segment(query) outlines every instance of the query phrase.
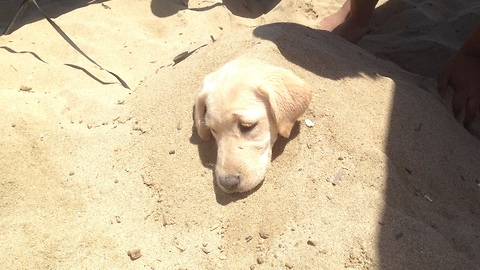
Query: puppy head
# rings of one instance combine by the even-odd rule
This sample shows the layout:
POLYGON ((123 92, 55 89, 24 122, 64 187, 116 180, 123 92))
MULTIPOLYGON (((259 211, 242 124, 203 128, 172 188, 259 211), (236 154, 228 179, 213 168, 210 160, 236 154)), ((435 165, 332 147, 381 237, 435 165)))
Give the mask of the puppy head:
POLYGON ((215 171, 215 179, 219 187, 226 193, 244 192, 252 189, 263 181, 267 168, 270 163, 272 148, 279 134, 288 138, 296 120, 300 117, 309 105, 312 93, 309 87, 299 78, 290 71, 279 67, 275 67, 258 61, 243 59, 230 62, 217 71, 210 74, 205 78, 204 83, 197 95, 195 109, 195 125, 202 140, 209 140, 213 134, 218 146, 217 160, 215 171))

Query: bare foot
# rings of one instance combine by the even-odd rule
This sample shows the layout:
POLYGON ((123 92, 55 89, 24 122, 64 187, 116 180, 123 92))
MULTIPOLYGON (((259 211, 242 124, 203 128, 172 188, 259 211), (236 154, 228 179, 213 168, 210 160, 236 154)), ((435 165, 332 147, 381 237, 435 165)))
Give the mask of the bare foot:
POLYGON ((346 1, 340 10, 324 19, 320 24, 320 29, 329 31, 353 43, 357 43, 369 31, 371 19, 377 2, 379 0, 346 0, 346 1))
POLYGON ((331 15, 322 20, 320 24, 320 28, 321 30, 325 30, 331 32, 346 20, 350 13, 349 9, 343 8, 331 15))
POLYGON ((349 16, 345 21, 332 30, 331 32, 347 40, 352 43, 356 43, 362 39, 365 34, 369 31, 370 27, 369 25, 363 25, 353 22, 353 20, 349 16))

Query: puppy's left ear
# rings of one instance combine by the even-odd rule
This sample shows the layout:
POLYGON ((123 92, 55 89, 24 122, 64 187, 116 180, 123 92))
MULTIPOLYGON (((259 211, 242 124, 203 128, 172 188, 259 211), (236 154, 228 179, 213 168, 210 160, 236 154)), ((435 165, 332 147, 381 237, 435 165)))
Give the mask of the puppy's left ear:
POLYGON ((261 95, 265 97, 269 100, 271 111, 276 123, 280 135, 287 138, 289 137, 292 129, 296 121, 305 111, 308 107, 312 97, 312 91, 310 86, 292 72, 286 69, 277 67, 272 67, 272 71, 268 72, 266 79, 261 82, 258 89, 261 95))
POLYGON ((206 100, 208 95, 208 91, 206 90, 204 86, 202 86, 202 87, 198 92, 195 103, 195 114, 194 119, 197 130, 199 135, 202 140, 207 141, 205 140, 210 140, 212 135, 210 130, 205 124, 205 118, 207 109, 206 104, 206 100))

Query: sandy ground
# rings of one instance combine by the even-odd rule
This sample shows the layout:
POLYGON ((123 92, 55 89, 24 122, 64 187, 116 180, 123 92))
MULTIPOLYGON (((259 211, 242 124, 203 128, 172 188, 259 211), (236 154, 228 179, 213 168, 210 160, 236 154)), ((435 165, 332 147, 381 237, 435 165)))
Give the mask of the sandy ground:
MULTIPOLYGON (((344 3, 339 0, 316 1, 290 0, 278 1, 126 0, 122 1, 38 0, 39 4, 82 50, 104 67, 119 75, 131 89, 123 88, 113 76, 89 62, 63 40, 32 4, 12 34, 0 37, 0 251, 1 269, 480 269, 480 144, 478 116, 469 134, 451 115, 448 98, 442 100, 436 92, 435 76, 441 62, 456 50, 480 16, 479 1, 419 0, 381 1, 376 10, 372 32, 356 46, 317 28, 320 20, 337 10, 344 3), (257 58, 291 69, 315 88, 312 104, 299 121, 290 139, 281 139, 275 144, 273 161, 263 184, 251 193, 226 196, 214 186, 212 166, 216 158, 215 142, 201 142, 192 123, 194 96, 205 75, 238 56, 257 58), (174 56, 203 46, 174 66, 174 56), (126 253, 138 249, 142 257, 132 260, 126 253), (340 170, 343 176, 336 186, 331 182, 340 170), (313 120, 315 127, 306 127, 304 119, 313 120)), ((4 30, 20 1, 4 0, 0 9, 0 32, 4 30)))

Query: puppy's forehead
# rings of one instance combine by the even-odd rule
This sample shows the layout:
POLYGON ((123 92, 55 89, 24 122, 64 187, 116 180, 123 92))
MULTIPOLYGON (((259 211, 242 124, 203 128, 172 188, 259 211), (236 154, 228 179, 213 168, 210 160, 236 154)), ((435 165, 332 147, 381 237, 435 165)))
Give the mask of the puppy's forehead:
POLYGON ((263 97, 259 95, 255 89, 242 83, 235 85, 230 85, 223 87, 218 87, 207 97, 206 104, 207 110, 206 117, 208 122, 222 123, 239 121, 244 122, 254 122, 267 115, 266 108, 266 102, 263 97))
POLYGON ((233 76, 233 74, 227 74, 212 80, 208 80, 204 86, 209 93, 207 100, 207 103, 211 103, 208 105, 227 105, 230 107, 235 104, 237 106, 248 106, 248 103, 254 102, 259 99, 258 92, 258 83, 251 78, 238 76, 233 76))
POLYGON ((231 88, 222 88, 208 96, 206 101, 207 109, 207 114, 211 112, 220 117, 224 117, 228 115, 233 115, 244 116, 247 118, 251 118, 260 112, 265 110, 265 99, 257 93, 253 88, 245 87, 231 88))

